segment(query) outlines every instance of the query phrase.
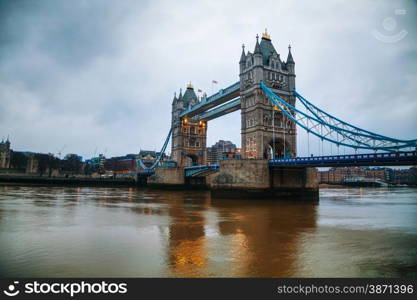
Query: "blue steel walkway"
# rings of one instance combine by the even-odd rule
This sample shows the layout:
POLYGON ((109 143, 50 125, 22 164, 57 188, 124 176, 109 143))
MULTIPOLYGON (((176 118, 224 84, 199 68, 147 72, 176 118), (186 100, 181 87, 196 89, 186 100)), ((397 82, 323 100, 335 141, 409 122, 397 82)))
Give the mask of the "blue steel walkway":
POLYGON ((207 171, 211 171, 209 172, 210 174, 212 170, 213 171, 217 171, 219 169, 219 165, 218 164, 215 164, 211 165, 199 165, 188 167, 185 168, 185 177, 191 177, 204 176, 207 171))
POLYGON ((301 157, 285 159, 276 159, 268 161, 271 167, 334 167, 357 166, 396 166, 405 165, 409 166, 413 165, 417 165, 417 151, 411 151, 407 152, 382 153, 362 154, 355 154, 343 155, 308 157, 301 157))
MULTIPOLYGON (((407 152, 359 154, 309 157, 301 157, 285 159, 279 159, 269 160, 269 165, 271 168, 306 167, 336 167, 359 166, 410 166, 417 165, 417 151, 410 151, 407 152)), ((185 168, 185 177, 192 177, 205 176, 211 173, 219 170, 219 165, 215 164, 216 165, 200 165, 188 167, 185 168)))

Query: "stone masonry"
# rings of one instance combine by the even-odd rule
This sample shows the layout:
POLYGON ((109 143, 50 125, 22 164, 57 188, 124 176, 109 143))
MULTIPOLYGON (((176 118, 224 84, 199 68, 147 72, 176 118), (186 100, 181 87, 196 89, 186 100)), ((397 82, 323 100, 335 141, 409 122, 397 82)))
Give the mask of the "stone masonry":
POLYGON ((292 157, 296 156, 297 149, 296 144, 296 129, 295 124, 286 117, 278 110, 274 110, 271 102, 264 94, 258 84, 262 81, 275 93, 291 104, 295 106, 295 97, 292 92, 295 87, 295 63, 292 56, 290 46, 286 62, 283 61, 275 49, 271 41, 269 34, 265 32, 262 36, 261 43, 257 35, 254 53, 249 52, 245 53, 244 45, 239 63, 240 67, 241 124, 241 135, 242 155, 246 158, 271 158, 275 149, 275 157, 292 157))

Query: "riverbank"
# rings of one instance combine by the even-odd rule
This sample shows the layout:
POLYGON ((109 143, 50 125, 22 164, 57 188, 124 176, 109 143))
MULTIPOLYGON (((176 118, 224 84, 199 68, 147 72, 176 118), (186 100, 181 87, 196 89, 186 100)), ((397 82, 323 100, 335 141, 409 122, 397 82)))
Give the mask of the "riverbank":
POLYGON ((137 182, 135 180, 128 178, 124 179, 118 178, 86 178, 75 177, 71 178, 61 177, 52 177, 18 176, 10 176, 0 175, 0 184, 15 185, 42 185, 65 186, 89 186, 93 187, 98 186, 123 187, 130 187, 137 186, 137 182))
MULTIPOLYGON (((50 177, 19 175, 18 176, 7 174, 0 174, 0 185, 25 185, 42 186, 46 185, 51 186, 72 186, 95 187, 129 187, 146 186, 149 188, 171 190, 187 190, 191 189, 196 190, 208 190, 207 186, 197 185, 164 185, 152 184, 148 185, 142 181, 138 182, 131 178, 111 178, 89 177, 50 177)), ((354 186, 350 186, 338 184, 319 184, 319 189, 328 188, 342 189, 355 187, 354 186)), ((391 186, 394 187, 408 187, 404 185, 405 186, 391 186)))
POLYGON ((328 184, 320 183, 319 186, 319 188, 346 188, 346 186, 338 184, 328 184))
POLYGON ((320 189, 324 188, 328 188, 332 189, 334 188, 336 189, 341 188, 339 189, 354 188, 368 187, 377 188, 382 188, 386 187, 393 188, 410 188, 417 187, 417 186, 409 185, 394 185, 382 186, 362 185, 355 185, 345 184, 347 185, 341 184, 330 184, 320 183, 319 186, 320 189))

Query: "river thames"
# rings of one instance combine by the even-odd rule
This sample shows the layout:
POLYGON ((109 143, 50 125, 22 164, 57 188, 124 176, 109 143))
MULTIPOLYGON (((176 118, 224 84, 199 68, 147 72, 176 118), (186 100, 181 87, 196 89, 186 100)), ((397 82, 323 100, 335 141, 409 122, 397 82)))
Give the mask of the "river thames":
POLYGON ((378 188, 320 189, 320 202, 214 199, 206 191, 166 191, 119 188, 0 186, 0 276, 5 277, 413 277, 417 276, 417 188, 378 188))

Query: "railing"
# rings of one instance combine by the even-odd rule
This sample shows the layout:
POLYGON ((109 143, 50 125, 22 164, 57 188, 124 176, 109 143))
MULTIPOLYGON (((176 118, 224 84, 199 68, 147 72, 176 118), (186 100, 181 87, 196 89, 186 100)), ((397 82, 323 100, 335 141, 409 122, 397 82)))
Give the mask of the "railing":
POLYGON ((211 165, 201 165, 188 167, 184 168, 185 172, 185 176, 188 177, 192 176, 202 171, 211 170, 217 170, 219 169, 219 165, 215 164, 211 165))
POLYGON ((149 176, 153 175, 155 171, 153 170, 155 169, 147 169, 144 171, 137 172, 137 175, 140 176, 149 176))
POLYGON ((180 116, 181 117, 188 115, 189 113, 216 101, 233 93, 239 90, 240 88, 240 82, 237 82, 224 89, 218 90, 220 91, 208 97, 203 101, 196 105, 189 108, 183 112, 180 116))
POLYGON ((320 166, 347 165, 366 165, 367 163, 376 164, 381 163, 382 165, 387 164, 395 165, 397 163, 401 165, 406 164, 417 165, 417 151, 411 151, 407 152, 382 153, 360 154, 341 155, 329 156, 307 157, 301 157, 285 159, 276 159, 268 161, 270 166, 289 166, 293 165, 302 166, 308 165, 320 167, 320 166))

